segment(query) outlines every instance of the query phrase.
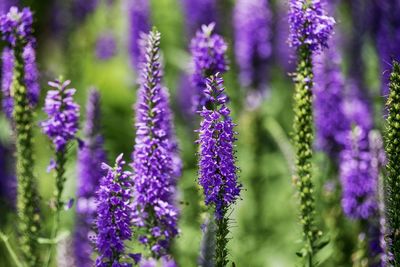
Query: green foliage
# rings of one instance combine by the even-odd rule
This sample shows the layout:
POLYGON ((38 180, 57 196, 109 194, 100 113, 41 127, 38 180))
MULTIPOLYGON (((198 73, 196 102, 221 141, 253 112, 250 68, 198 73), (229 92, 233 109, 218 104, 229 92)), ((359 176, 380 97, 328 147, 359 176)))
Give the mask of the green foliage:
POLYGON ((388 226, 389 251, 393 256, 393 260, 392 264, 396 267, 400 266, 400 167, 399 163, 400 159, 400 90, 400 66, 398 62, 394 61, 393 64, 393 70, 390 79, 390 94, 387 103, 388 110, 387 127, 385 139, 386 143, 387 163, 387 173, 385 182, 387 190, 387 216, 388 226))

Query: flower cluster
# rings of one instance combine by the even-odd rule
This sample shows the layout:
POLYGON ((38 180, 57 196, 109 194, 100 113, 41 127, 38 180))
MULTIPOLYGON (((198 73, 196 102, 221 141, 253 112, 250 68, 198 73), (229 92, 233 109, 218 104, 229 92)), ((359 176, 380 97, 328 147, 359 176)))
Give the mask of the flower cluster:
POLYGON ((49 136, 53 143, 57 151, 62 151, 67 143, 71 140, 75 138, 75 135, 78 130, 79 110, 79 106, 74 102, 73 97, 77 89, 68 89, 67 87, 71 82, 68 80, 64 82, 57 80, 56 81, 47 83, 52 87, 56 89, 52 90, 49 90, 46 97, 44 111, 48 114, 48 119, 42 122, 41 125, 43 132, 49 136))
POLYGON ((207 78, 207 87, 204 93, 209 97, 210 107, 205 107, 199 112, 203 119, 200 126, 198 143, 200 147, 199 172, 199 184, 203 187, 206 204, 215 206, 216 212, 216 217, 220 219, 223 215, 225 209, 237 200, 240 194, 241 186, 237 180, 237 167, 235 166, 234 145, 235 137, 234 124, 230 117, 230 109, 225 105, 228 97, 224 94, 223 79, 217 74, 207 78))
POLYGON ((185 14, 187 31, 190 37, 193 36, 200 27, 205 24, 209 24, 217 20, 217 0, 204 0, 200 1, 196 0, 181 0, 185 14))
POLYGON ((131 266, 124 262, 124 257, 125 249, 124 240, 131 240, 132 234, 131 225, 132 209, 130 201, 132 193, 133 182, 131 173, 123 170, 125 164, 122 153, 116 158, 115 165, 113 168, 103 163, 102 168, 107 171, 106 175, 102 177, 99 188, 97 192, 97 228, 98 232, 96 240, 96 244, 99 255, 95 265, 98 267, 106 267, 110 266, 123 267, 131 266))
POLYGON ((139 71, 141 61, 141 54, 142 54, 139 42, 141 39, 143 34, 148 32, 150 30, 149 5, 149 0, 132 0, 129 7, 129 21, 130 29, 129 50, 131 59, 131 63, 134 67, 136 71, 139 71))
POLYGON ((271 54, 271 29, 272 15, 270 11, 268 1, 264 0, 238 0, 234 10, 235 45, 236 62, 238 62, 240 70, 240 80, 242 85, 246 87, 252 87, 256 89, 264 89, 266 81, 267 64, 271 54))
POLYGON ((202 26, 201 30, 197 32, 195 37, 191 40, 190 49, 192 55, 193 67, 192 83, 197 90, 193 103, 196 108, 200 107, 205 104, 205 98, 204 91, 206 88, 206 78, 217 73, 223 73, 228 70, 228 66, 226 56, 227 45, 220 35, 213 33, 215 23, 210 23, 212 24, 202 26))
POLYGON ((103 139, 100 133, 100 96, 98 91, 94 89, 90 91, 87 107, 87 115, 84 130, 85 139, 83 146, 79 149, 78 156, 78 170, 77 193, 77 204, 76 229, 74 239, 74 252, 77 264, 81 267, 92 266, 92 262, 90 256, 92 253, 92 246, 89 237, 92 231, 91 226, 96 218, 95 200, 95 196, 99 183, 99 177, 105 176, 105 172, 101 167, 101 162, 106 162, 106 155, 103 146, 103 139))
POLYGON ((159 257, 168 253, 169 247, 173 237, 178 234, 177 224, 178 212, 174 202, 175 185, 178 168, 173 166, 176 162, 176 142, 172 135, 171 112, 169 108, 167 90, 161 85, 162 71, 159 57, 160 33, 154 30, 147 35, 145 50, 146 62, 143 63, 136 109, 136 141, 132 166, 134 170, 135 192, 135 221, 137 226, 142 229, 143 233, 139 238, 140 241, 150 247, 154 256, 159 257))
POLYGON ((0 16, 0 30, 2 33, 2 38, 7 42, 13 47, 17 46, 17 42, 20 42, 24 44, 32 41, 32 21, 33 23, 32 13, 29 8, 23 8, 20 13, 17 7, 11 7, 9 12, 0 16))
POLYGON ((335 20, 326 14, 322 6, 321 0, 290 0, 290 7, 289 17, 290 29, 289 44, 297 49, 304 45, 308 46, 311 51, 318 51, 325 47, 327 47, 329 38, 332 33, 335 20))

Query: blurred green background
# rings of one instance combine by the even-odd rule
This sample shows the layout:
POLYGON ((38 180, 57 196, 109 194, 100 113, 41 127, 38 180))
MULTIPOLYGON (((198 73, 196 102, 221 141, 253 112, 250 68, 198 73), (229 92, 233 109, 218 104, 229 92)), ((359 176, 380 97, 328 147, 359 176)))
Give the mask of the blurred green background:
MULTIPOLYGON (((261 267, 279 267, 294 266, 298 261, 295 253, 301 246, 301 229, 298 223, 297 199, 292 180, 294 157, 290 137, 292 129, 292 98, 293 86, 288 71, 275 60, 269 65, 269 90, 267 96, 257 108, 249 108, 245 103, 246 90, 239 87, 237 69, 232 50, 233 34, 231 19, 233 0, 220 0, 219 5, 220 11, 221 33, 229 44, 230 71, 224 75, 226 90, 231 99, 230 107, 233 111, 233 118, 237 125, 237 163, 240 168, 240 181, 243 185, 242 197, 232 209, 230 229, 229 258, 238 266, 261 267)), ((58 1, 43 0, 39 1, 24 1, 25 5, 31 7, 35 14, 35 33, 38 39, 38 63, 41 75, 42 101, 37 110, 36 122, 40 122, 45 116, 41 109, 46 92, 49 88, 45 83, 61 75, 72 80, 72 84, 77 90, 77 100, 81 106, 81 116, 83 121, 88 89, 93 85, 100 90, 102 97, 102 122, 108 159, 112 161, 122 151, 128 160, 133 149, 134 136, 132 107, 136 99, 137 77, 129 62, 128 43, 129 34, 127 9, 123 1, 117 1, 110 7, 102 3, 82 21, 61 34, 55 33, 52 28, 53 6, 58 1), (96 39, 104 30, 112 30, 117 37, 117 55, 106 61, 97 60, 94 50, 96 39)), ((151 5, 151 19, 162 35, 161 45, 165 64, 165 83, 171 93, 171 100, 175 116, 175 123, 184 162, 184 172, 179 182, 181 218, 179 223, 181 232, 174 245, 173 255, 181 267, 196 266, 202 232, 200 227, 204 219, 205 209, 202 204, 202 193, 197 184, 196 148, 195 142, 198 121, 195 117, 190 123, 183 117, 178 104, 177 97, 181 74, 188 71, 188 39, 185 34, 183 12, 179 0, 152 0, 151 5)), ((322 266, 352 266, 351 256, 357 257, 358 223, 349 221, 342 216, 336 191, 325 190, 324 184, 328 181, 337 182, 336 171, 325 155, 316 152, 314 178, 317 190, 316 195, 321 226, 332 241, 320 254, 322 266), (334 241, 340 235, 341 241, 334 241)), ((35 141, 36 171, 42 200, 42 207, 45 229, 43 236, 48 235, 51 221, 49 203, 54 187, 54 177, 45 170, 52 156, 50 143, 36 126, 35 141)), ((375 100, 376 108, 379 115, 383 101, 379 96, 379 72, 376 52, 372 43, 367 40, 363 46, 362 53, 367 83, 375 100)), ((76 143, 68 151, 70 158, 67 173, 68 178, 64 198, 74 198, 76 175, 76 143)), ((351 34, 352 23, 347 4, 340 6, 337 29, 346 37, 351 34)), ((12 237, 15 231, 15 216, 10 209, 0 215, 2 231, 12 237)), ((74 208, 62 213, 62 228, 73 232, 74 222, 74 208)), ((3 117, 0 123, 1 142, 11 142, 9 125, 3 117)), ((13 266, 3 244, 0 243, 0 266, 13 266)), ((344 72, 348 70, 351 59, 347 59, 343 64, 344 72)), ((276 11, 278 4, 278 0, 271 2, 276 11)), ((15 240, 11 237, 11 243, 15 246, 15 240)), ((48 246, 43 245, 44 252, 48 246)))

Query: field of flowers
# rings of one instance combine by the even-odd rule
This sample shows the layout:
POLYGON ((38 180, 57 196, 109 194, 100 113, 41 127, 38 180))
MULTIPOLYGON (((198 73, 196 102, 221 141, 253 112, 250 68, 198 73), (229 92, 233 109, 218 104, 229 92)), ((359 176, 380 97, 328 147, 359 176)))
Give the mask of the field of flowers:
POLYGON ((400 0, 119 0, 0 0, 1 101, 0 118, 0 267, 134 267, 225 267, 287 267, 291 266, 356 267, 400 267, 400 64, 400 0))

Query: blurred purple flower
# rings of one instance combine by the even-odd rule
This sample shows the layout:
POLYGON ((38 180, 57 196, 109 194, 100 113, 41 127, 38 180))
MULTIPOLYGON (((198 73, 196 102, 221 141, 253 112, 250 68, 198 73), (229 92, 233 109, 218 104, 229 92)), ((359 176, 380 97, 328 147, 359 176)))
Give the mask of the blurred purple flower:
POLYGON ((22 54, 24 62, 24 79, 28 92, 28 96, 30 104, 34 106, 38 103, 40 94, 40 89, 38 81, 39 74, 36 63, 36 55, 34 47, 34 42, 30 42, 25 46, 22 54))
POLYGON ((143 34, 148 32, 150 29, 150 19, 149 0, 130 0, 128 4, 130 34, 129 39, 129 51, 132 65, 137 72, 139 72, 140 64, 142 60, 141 57, 141 50, 139 42, 143 34))
POLYGON ((13 79, 14 67, 14 63, 15 59, 13 53, 11 49, 6 47, 3 51, 2 54, 2 106, 4 113, 8 116, 6 117, 10 118, 12 117, 13 107, 13 99, 11 95, 11 87, 13 79))
POLYGON ((265 89, 266 85, 268 62, 271 55, 271 29, 272 15, 269 8, 269 4, 267 0, 238 0, 234 9, 233 22, 235 33, 235 52, 236 60, 240 70, 240 79, 242 86, 260 90, 265 89))
POLYGON ((72 3, 72 13, 75 18, 81 21, 85 19, 87 15, 94 11, 97 7, 99 3, 99 0, 73 0, 72 3))
POLYGON ((100 179, 100 186, 97 192, 97 197, 96 201, 97 205, 97 229, 96 246, 99 255, 96 260, 95 266, 100 267, 117 266, 126 267, 131 265, 125 262, 125 248, 124 241, 132 239, 131 221, 132 219, 132 210, 131 201, 133 182, 131 173, 123 170, 125 163, 122 153, 115 159, 115 165, 113 168, 103 163, 102 168, 108 173, 100 179))
POLYGON ((98 90, 92 89, 89 94, 86 113, 86 121, 84 129, 84 134, 85 138, 83 147, 78 150, 78 170, 77 193, 77 211, 74 241, 74 252, 77 265, 83 267, 88 267, 94 265, 91 259, 91 255, 93 251, 92 247, 92 243, 89 237, 93 232, 92 227, 96 217, 95 194, 99 186, 100 178, 106 174, 105 170, 101 168, 101 162, 106 162, 106 154, 103 148, 103 139, 100 133, 100 96, 98 90))
POLYGON ((5 204, 11 207, 14 207, 16 203, 16 197, 17 181, 15 175, 14 165, 15 165, 13 157, 13 152, 10 146, 6 144, 0 143, 0 178, 1 176, 0 183, 0 199, 2 204, 5 204))
POLYGON ((333 25, 335 24, 335 20, 327 15, 324 10, 322 4, 322 0, 290 0, 289 22, 290 26, 289 44, 293 47, 297 49, 303 45, 307 45, 311 51, 319 51, 323 48, 328 46, 328 40, 333 31, 333 25))
POLYGON ((134 206, 135 210, 135 224, 144 230, 144 234, 139 236, 139 240, 151 249, 153 256, 158 257, 167 254, 172 240, 178 233, 177 223, 179 212, 175 206, 176 176, 180 171, 179 167, 174 166, 177 162, 177 151, 176 140, 173 134, 171 112, 169 107, 167 91, 161 84, 162 74, 159 51, 160 39, 160 32, 152 31, 147 36, 145 51, 146 62, 142 64, 140 86, 138 93, 136 108, 136 142, 132 158, 132 166, 134 170, 135 194, 134 206))
POLYGON ((47 83, 55 90, 49 90, 46 97, 44 111, 48 114, 48 119, 42 122, 41 123, 42 131, 50 137, 55 147, 56 151, 62 151, 67 143, 71 140, 75 138, 75 135, 78 130, 79 112, 79 105, 74 102, 73 97, 77 89, 69 89, 66 87, 70 84, 69 80, 62 82, 58 80, 47 83))
POLYGON ((320 54, 314 55, 314 75, 315 79, 314 92, 315 101, 314 99, 315 121, 317 138, 316 139, 317 148, 331 156, 334 160, 338 160, 339 154, 345 144, 346 134, 350 128, 350 124, 344 113, 344 88, 345 82, 340 68, 341 58, 335 49, 336 45, 332 45, 331 48, 327 49, 320 54))
POLYGON ((400 1, 396 0, 392 0, 380 1, 375 0, 377 9, 373 11, 379 14, 377 38, 376 42, 378 51, 381 68, 382 86, 382 92, 385 97, 388 93, 388 87, 392 60, 400 60, 400 1))
POLYGON ((115 38, 112 32, 103 32, 98 38, 96 42, 96 50, 95 48, 96 57, 101 60, 107 60, 111 58, 116 55, 117 46, 115 38))
POLYGON ((205 98, 204 91, 206 88, 206 78, 217 73, 225 73, 228 69, 228 65, 226 55, 227 45, 220 35, 213 33, 215 25, 215 22, 208 25, 202 25, 201 30, 197 31, 196 36, 191 40, 190 49, 192 57, 193 66, 192 83, 196 90, 197 91, 193 97, 194 109, 197 110, 205 104, 205 98))
POLYGON ((205 93, 209 100, 209 105, 204 106, 200 114, 203 119, 200 126, 198 143, 200 147, 199 158, 199 184, 203 187, 205 198, 205 204, 215 206, 217 219, 221 219, 223 215, 223 211, 239 197, 241 186, 237 181, 237 168, 235 164, 234 147, 235 136, 234 125, 230 117, 230 110, 226 105, 227 97, 224 93, 223 79, 218 74, 207 77, 207 86, 205 93))
POLYGON ((181 0, 183 8, 186 21, 186 28, 189 38, 191 38, 201 26, 205 24, 207 25, 217 20, 217 0, 181 0))

